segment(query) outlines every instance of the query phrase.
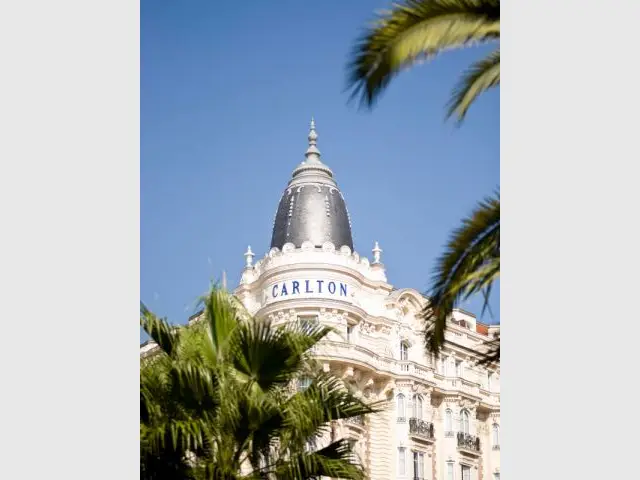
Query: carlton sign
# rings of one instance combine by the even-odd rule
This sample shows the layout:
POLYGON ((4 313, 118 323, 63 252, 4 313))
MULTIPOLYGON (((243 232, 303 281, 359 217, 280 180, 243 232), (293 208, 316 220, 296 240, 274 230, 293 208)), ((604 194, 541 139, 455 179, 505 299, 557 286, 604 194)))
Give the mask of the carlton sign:
POLYGON ((285 299, 294 297, 339 297, 348 298, 349 285, 347 283, 335 281, 330 281, 322 279, 303 279, 299 280, 289 280, 277 283, 270 286, 266 289, 267 298, 270 300, 285 299))

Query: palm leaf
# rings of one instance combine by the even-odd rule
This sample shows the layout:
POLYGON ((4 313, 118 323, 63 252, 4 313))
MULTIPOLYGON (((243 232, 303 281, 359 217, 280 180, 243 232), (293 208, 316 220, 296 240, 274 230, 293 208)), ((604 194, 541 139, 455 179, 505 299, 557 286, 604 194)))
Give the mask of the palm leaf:
POLYGON ((148 451, 154 453, 159 454, 167 450, 175 452, 185 452, 202 446, 208 434, 208 428, 205 421, 198 419, 186 419, 184 420, 168 420, 151 426, 141 425, 141 442, 148 446, 148 451))
POLYGON ((500 34, 500 0, 408 0, 404 3, 397 5, 389 12, 383 12, 380 16, 355 44, 348 68, 348 89, 352 90, 352 98, 359 96, 361 105, 371 107, 394 76, 417 61, 437 54, 445 50, 498 39, 500 34))
POLYGON ((144 330, 149 336, 160 348, 164 352, 171 358, 179 342, 179 338, 176 334, 176 328, 171 326, 164 320, 159 318, 154 314, 141 302, 140 305, 140 324, 144 330))
POLYGON ((463 120, 470 106, 476 99, 481 94, 489 89, 499 85, 500 81, 500 52, 499 49, 490 54, 484 59, 472 65, 469 70, 465 73, 454 90, 448 105, 447 118, 456 114, 459 123, 463 120))
POLYGON ((482 201, 469 218, 463 220, 463 225, 452 234, 443 254, 437 261, 433 279, 429 302, 423 313, 426 322, 425 337, 427 349, 437 354, 444 343, 444 333, 446 329, 446 323, 458 301, 480 290, 488 288, 499 274, 499 241, 500 209, 499 196, 482 201))
POLYGON ((210 352, 204 352, 214 364, 224 357, 225 351, 231 340, 233 331, 238 324, 238 319, 236 309, 230 295, 225 291, 213 285, 208 294, 201 300, 204 305, 204 316, 209 343, 210 352))
POLYGON ((484 343, 487 348, 486 352, 484 352, 483 356, 478 363, 480 365, 488 365, 495 364, 500 362, 500 334, 498 333, 494 338, 484 343))
POLYGON ((170 394, 173 399, 178 399, 181 403, 183 407, 204 414, 209 413, 213 413, 218 406, 220 400, 218 389, 218 378, 215 372, 205 367, 191 363, 183 363, 181 364, 174 364, 170 370, 171 388, 170 394))
POLYGON ((340 479, 360 480, 365 478, 365 474, 362 468, 357 462, 356 458, 347 440, 342 439, 314 452, 294 455, 286 460, 280 460, 272 471, 279 480, 298 480, 325 477, 340 479))

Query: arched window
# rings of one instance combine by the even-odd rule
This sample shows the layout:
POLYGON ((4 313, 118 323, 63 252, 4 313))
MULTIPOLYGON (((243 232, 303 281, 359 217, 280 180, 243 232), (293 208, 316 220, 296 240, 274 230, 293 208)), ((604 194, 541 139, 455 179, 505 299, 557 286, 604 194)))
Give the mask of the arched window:
POLYGON ((405 413, 405 398, 403 394, 398 394, 397 397, 397 411, 398 421, 405 421, 406 414, 405 413))
POLYGON ((445 414, 445 432, 452 432, 452 412, 450 409, 446 409, 445 414))
POLYGON ((400 360, 403 361, 407 361, 408 359, 408 343, 404 341, 403 340, 400 344, 400 360))
POLYGON ((423 416, 423 400, 421 396, 416 394, 414 397, 413 402, 413 418, 417 419, 422 420, 423 416))
POLYGON ((499 436, 499 425, 495 423, 494 423, 492 427, 492 441, 494 449, 500 445, 499 436))
POLYGON ((308 377, 304 376, 298 379, 297 383, 297 387, 298 391, 303 391, 307 389, 311 384, 312 383, 312 379, 308 377))
POLYGON ((460 422, 460 431, 466 434, 468 434, 471 432, 469 431, 470 419, 469 413, 466 409, 461 411, 460 422))

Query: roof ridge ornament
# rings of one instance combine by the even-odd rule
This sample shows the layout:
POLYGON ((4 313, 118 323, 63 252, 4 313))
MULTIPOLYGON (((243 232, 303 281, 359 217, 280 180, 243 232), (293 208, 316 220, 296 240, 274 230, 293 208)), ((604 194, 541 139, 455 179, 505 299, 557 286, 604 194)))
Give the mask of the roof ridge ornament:
POLYGON ((375 241, 374 246, 372 250, 374 256, 374 260, 373 264, 375 265, 377 264, 381 264, 380 254, 382 253, 382 250, 379 245, 378 241, 375 241))
POLYGON ((315 122, 312 116, 310 124, 310 130, 308 136, 308 148, 305 154, 306 158, 305 163, 322 163, 320 159, 321 154, 317 147, 317 141, 318 135, 315 129, 315 122))
POLYGON ((321 161, 321 154, 317 146, 317 141, 318 135, 316 129, 315 119, 312 116, 310 124, 310 128, 308 136, 308 147, 305 153, 305 158, 296 168, 293 172, 292 177, 298 177, 299 174, 303 174, 307 179, 313 176, 317 177, 314 181, 323 183, 327 178, 330 179, 333 177, 333 173, 329 167, 321 161))

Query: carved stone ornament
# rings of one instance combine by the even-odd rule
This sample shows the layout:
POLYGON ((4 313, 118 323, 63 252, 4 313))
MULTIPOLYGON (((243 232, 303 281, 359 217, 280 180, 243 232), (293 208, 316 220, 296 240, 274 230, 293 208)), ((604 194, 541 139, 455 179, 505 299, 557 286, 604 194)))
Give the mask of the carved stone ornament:
POLYGON ((363 321, 359 324, 362 333, 370 335, 375 331, 375 326, 369 322, 363 321))

